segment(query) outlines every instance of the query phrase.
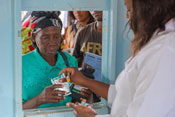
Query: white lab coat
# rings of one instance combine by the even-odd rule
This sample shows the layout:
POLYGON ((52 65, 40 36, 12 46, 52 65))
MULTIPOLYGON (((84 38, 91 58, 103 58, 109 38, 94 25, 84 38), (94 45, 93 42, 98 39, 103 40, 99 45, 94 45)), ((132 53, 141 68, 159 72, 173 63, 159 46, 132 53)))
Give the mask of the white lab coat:
POLYGON ((166 24, 166 30, 162 32, 158 33, 158 35, 154 34, 151 40, 129 63, 129 59, 125 64, 125 69, 121 72, 116 81, 114 85, 110 85, 108 93, 108 101, 111 106, 111 114, 105 115, 97 115, 97 117, 175 117, 175 19, 173 19, 166 24))

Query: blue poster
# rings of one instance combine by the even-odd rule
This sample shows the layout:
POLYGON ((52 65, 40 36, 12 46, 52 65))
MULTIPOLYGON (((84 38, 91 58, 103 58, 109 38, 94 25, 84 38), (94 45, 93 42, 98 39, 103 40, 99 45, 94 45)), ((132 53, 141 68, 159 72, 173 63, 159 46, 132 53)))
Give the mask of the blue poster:
POLYGON ((102 56, 101 56, 91 53, 86 52, 85 58, 84 59, 84 63, 89 65, 95 68, 95 70, 94 74, 95 80, 101 81, 101 68, 102 56))

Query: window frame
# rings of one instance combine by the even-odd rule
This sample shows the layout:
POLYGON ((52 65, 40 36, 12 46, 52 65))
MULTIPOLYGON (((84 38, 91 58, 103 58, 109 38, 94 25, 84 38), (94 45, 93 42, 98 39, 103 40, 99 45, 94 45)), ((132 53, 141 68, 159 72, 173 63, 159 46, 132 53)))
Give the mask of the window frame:
POLYGON ((108 68, 110 64, 109 59, 109 55, 110 47, 109 45, 112 40, 111 35, 112 37, 110 30, 114 27, 110 27, 111 25, 111 18, 110 16, 112 15, 110 11, 110 1, 106 0, 96 0, 96 2, 93 2, 93 0, 87 0, 82 2, 82 0, 63 0, 66 2, 62 2, 62 0, 16 0, 14 3, 14 28, 14 38, 15 36, 14 43, 14 60, 15 88, 15 94, 14 92, 15 98, 15 117, 24 116, 24 112, 22 109, 22 65, 21 46, 21 39, 20 35, 21 25, 21 11, 32 11, 36 10, 41 11, 39 10, 54 11, 59 11, 57 10, 67 11, 71 10, 75 11, 79 10, 86 11, 96 10, 103 11, 103 32, 102 39, 103 37, 102 46, 103 46, 102 51, 102 81, 108 83, 109 83, 110 78, 109 80, 108 74, 109 76, 110 72, 107 68, 108 68), (107 66, 108 67, 103 67, 103 66, 107 66), (36 7, 39 6, 41 7, 36 7))

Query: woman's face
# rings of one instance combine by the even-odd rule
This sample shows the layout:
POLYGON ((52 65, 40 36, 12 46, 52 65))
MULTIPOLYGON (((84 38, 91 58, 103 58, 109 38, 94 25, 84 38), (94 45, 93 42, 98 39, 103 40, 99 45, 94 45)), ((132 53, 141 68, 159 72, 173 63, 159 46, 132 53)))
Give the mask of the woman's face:
POLYGON ((36 34, 34 38, 33 37, 34 41, 35 41, 40 53, 45 55, 49 55, 54 54, 54 56, 60 47, 61 41, 61 37, 60 28, 54 26, 50 26, 50 27, 45 28, 37 33, 36 34))
POLYGON ((125 5, 127 9, 126 16, 127 19, 130 19, 131 17, 132 5, 132 0, 124 0, 125 5))
POLYGON ((88 11, 73 11, 73 14, 77 21, 79 22, 83 22, 90 18, 89 13, 88 11))

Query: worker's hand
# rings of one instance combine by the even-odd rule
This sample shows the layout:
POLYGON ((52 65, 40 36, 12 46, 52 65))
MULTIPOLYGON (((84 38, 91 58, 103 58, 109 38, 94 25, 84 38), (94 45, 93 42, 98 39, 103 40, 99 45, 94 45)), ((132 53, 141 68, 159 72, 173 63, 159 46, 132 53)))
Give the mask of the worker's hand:
POLYGON ((60 101, 65 99, 65 97, 60 95, 64 95, 67 93, 65 91, 55 90, 55 88, 61 88, 64 86, 60 84, 56 84, 45 88, 41 94, 39 95, 38 96, 38 100, 37 98, 39 105, 43 104, 52 103, 56 103, 60 101), (59 96, 57 95, 60 94, 59 96))
POLYGON ((91 109, 85 106, 81 105, 78 103, 74 104, 76 103, 67 103, 66 105, 71 108, 73 108, 74 112, 74 113, 76 116, 77 117, 94 117, 98 114, 95 112, 91 109))
POLYGON ((79 85, 83 85, 83 84, 85 81, 85 76, 83 76, 83 75, 79 70, 78 72, 77 68, 74 68, 68 67, 64 69, 59 73, 60 76, 63 72, 66 76, 70 75, 71 82, 73 82, 75 84, 79 85))

